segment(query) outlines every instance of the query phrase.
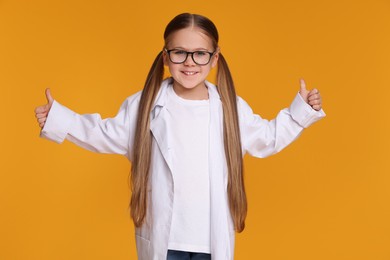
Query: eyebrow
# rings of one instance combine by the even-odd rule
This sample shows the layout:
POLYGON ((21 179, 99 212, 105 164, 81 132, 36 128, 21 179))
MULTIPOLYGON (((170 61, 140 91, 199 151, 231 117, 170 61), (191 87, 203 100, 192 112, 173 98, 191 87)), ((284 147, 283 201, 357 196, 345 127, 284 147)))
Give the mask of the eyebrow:
MULTIPOLYGON (((210 51, 206 48, 196 48, 191 51, 210 51)), ((174 47, 171 49, 176 49, 188 51, 188 49, 183 47, 177 46, 179 47, 174 47)))

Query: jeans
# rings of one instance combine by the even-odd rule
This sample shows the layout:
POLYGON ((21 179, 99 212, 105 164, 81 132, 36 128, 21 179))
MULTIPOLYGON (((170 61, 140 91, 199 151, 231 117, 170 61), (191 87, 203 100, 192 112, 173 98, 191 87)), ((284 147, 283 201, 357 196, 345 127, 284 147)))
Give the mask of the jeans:
POLYGON ((211 260, 211 254, 203 253, 199 253, 180 251, 172 250, 168 250, 167 260, 211 260))

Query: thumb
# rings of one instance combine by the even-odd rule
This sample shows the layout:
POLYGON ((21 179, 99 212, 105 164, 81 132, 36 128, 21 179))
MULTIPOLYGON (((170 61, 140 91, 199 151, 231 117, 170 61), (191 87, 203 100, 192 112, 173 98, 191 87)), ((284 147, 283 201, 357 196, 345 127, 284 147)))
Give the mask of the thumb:
POLYGON ((54 100, 52 96, 51 97, 51 93, 50 88, 48 88, 45 90, 46 98, 47 100, 49 105, 51 106, 54 100))
POLYGON ((301 96, 306 103, 308 102, 308 97, 309 91, 307 90, 305 81, 302 79, 300 79, 300 90, 299 92, 301 96))
POLYGON ((300 91, 301 93, 305 93, 309 91, 306 89, 306 84, 304 80, 302 79, 300 79, 300 91))

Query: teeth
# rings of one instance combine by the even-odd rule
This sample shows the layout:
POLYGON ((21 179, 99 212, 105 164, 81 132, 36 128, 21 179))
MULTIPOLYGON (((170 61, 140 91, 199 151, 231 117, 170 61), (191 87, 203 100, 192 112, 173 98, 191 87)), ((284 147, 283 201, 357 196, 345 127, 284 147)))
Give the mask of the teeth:
POLYGON ((184 71, 183 73, 187 75, 193 75, 197 73, 195 72, 188 72, 184 71))

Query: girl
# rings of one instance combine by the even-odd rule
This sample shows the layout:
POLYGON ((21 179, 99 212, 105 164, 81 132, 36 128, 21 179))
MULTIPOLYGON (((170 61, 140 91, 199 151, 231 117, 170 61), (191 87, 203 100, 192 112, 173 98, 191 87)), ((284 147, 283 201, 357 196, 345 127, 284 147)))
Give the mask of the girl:
POLYGON ((138 258, 143 260, 188 259, 209 259, 220 260, 233 259, 235 233, 244 231, 247 206, 243 177, 243 154, 248 153, 256 157, 265 157, 280 151, 298 137, 302 130, 324 116, 321 97, 317 90, 307 91, 303 80, 300 91, 289 108, 281 111, 275 120, 268 121, 255 114, 244 100, 236 96, 234 85, 228 66, 218 46, 218 33, 214 24, 204 16, 185 13, 177 16, 167 25, 164 35, 165 45, 154 61, 146 80, 143 90, 127 98, 114 118, 103 119, 97 114, 80 115, 59 104, 51 97, 50 90, 46 90, 48 104, 38 107, 35 112, 41 129, 41 136, 59 143, 65 139, 94 152, 124 154, 131 162, 131 214, 136 230, 136 241, 138 258), (205 80, 211 69, 218 66, 216 86, 205 80), (168 67, 172 77, 163 80, 164 65, 168 67))

